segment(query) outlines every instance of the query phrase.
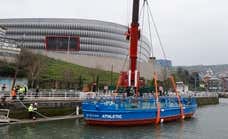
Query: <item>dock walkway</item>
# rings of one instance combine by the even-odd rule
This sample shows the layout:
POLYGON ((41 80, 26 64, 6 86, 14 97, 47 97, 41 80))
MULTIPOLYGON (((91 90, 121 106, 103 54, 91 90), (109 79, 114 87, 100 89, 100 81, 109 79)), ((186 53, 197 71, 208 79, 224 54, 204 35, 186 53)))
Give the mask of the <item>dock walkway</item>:
POLYGON ((20 124, 35 123, 45 122, 52 121, 62 120, 69 119, 79 119, 83 118, 83 116, 81 113, 80 115, 60 116, 53 117, 43 118, 39 118, 35 120, 29 119, 22 119, 24 120, 16 119, 10 119, 10 122, 8 123, 0 123, 0 125, 11 125, 20 124))

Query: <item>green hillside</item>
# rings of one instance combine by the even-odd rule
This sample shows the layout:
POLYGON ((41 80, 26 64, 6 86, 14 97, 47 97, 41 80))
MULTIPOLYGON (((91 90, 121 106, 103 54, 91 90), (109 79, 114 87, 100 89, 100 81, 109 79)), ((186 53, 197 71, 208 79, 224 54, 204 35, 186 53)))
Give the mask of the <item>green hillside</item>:
POLYGON ((15 72, 18 66, 18 72, 17 77, 24 77, 28 78, 29 82, 29 87, 34 88, 38 86, 41 88, 51 88, 66 89, 64 88, 71 89, 69 88, 76 89, 82 89, 83 86, 91 84, 95 81, 101 89, 105 85, 111 85, 111 84, 115 85, 119 74, 109 71, 104 71, 100 69, 94 69, 81 66, 65 62, 60 60, 56 60, 42 55, 30 53, 29 51, 23 51, 20 56, 18 56, 16 63, 8 63, 4 61, 0 61, 0 76, 5 77, 14 77, 15 72))
POLYGON ((68 82, 77 84, 81 81, 79 80, 83 80, 83 84, 89 84, 93 82, 99 82, 100 85, 110 85, 112 80, 113 83, 115 83, 118 77, 118 73, 111 73, 111 71, 105 71, 98 69, 94 69, 81 66, 65 62, 59 60, 55 60, 50 58, 45 57, 44 64, 45 65, 40 74, 40 81, 47 82, 55 81, 60 82, 68 82))

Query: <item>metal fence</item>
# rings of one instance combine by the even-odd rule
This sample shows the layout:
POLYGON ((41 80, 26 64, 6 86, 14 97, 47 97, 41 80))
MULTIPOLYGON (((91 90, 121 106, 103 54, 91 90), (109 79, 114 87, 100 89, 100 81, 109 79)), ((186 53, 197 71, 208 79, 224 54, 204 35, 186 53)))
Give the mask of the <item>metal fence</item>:
MULTIPOLYGON (((53 91, 47 90, 42 90, 38 92, 38 93, 32 90, 30 90, 24 95, 24 99, 31 100, 35 99, 46 100, 72 100, 76 99, 74 100, 79 100, 83 99, 81 94, 83 93, 79 91, 70 90, 66 91, 62 90, 51 90, 53 91)), ((0 94, 1 98, 4 97, 8 99, 11 97, 9 91, 1 91, 0 94)), ((19 97, 18 93, 17 96, 18 97, 19 97)))
MULTIPOLYGON (((112 92, 110 91, 103 93, 103 91, 95 92, 82 92, 78 90, 40 90, 38 93, 34 90, 29 90, 24 97, 24 99, 31 100, 35 99, 44 100, 83 100, 89 96, 110 96, 112 95, 112 92)), ((218 97, 219 92, 186 92, 184 93, 180 93, 181 96, 186 97, 190 97, 188 96, 195 97, 218 97)), ((9 91, 0 91, 0 97, 6 97, 4 98, 9 99, 11 98, 10 93, 9 91)), ((171 92, 170 91, 169 96, 176 96, 175 93, 171 92)))

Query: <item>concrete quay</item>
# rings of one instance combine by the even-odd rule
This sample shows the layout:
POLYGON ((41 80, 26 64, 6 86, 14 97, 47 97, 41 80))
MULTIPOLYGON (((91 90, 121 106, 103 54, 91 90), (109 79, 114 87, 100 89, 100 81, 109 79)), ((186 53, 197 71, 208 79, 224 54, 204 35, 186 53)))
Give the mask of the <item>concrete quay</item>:
POLYGON ((196 97, 197 105, 199 106, 210 105, 219 104, 219 97, 196 97))

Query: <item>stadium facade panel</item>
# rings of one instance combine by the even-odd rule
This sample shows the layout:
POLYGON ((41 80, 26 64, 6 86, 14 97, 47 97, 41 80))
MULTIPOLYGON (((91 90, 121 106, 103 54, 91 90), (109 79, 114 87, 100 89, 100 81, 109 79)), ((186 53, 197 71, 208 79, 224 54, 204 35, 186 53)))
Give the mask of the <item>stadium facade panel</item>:
MULTIPOLYGON (((76 53, 78 54, 96 56, 106 56, 118 58, 125 58, 128 54, 129 40, 126 40, 126 36, 124 35, 127 30, 127 26, 122 25, 114 23, 95 20, 77 19, 65 19, 57 18, 53 19, 47 18, 17 18, 15 19, 0 19, 0 26, 7 28, 6 35, 7 38, 14 39, 20 41, 21 43, 20 47, 30 48, 35 49, 45 49, 45 37, 50 35, 63 36, 78 36, 80 39, 80 51, 76 53)), ((147 62, 149 58, 150 54, 150 50, 151 46, 148 40, 145 36, 141 35, 141 37, 138 50, 139 54, 139 59, 145 62, 147 62)))

